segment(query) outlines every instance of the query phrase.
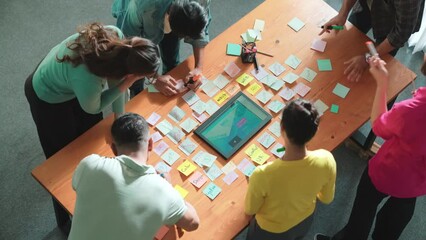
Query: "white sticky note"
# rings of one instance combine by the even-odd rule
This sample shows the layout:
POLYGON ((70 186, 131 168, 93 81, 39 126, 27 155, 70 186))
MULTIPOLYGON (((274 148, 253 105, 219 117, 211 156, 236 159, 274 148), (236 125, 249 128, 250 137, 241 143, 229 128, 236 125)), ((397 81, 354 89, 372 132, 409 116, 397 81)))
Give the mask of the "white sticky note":
POLYGON ((270 151, 271 151, 271 153, 277 157, 282 158, 283 154, 284 156, 285 151, 278 152, 277 150, 282 148, 283 146, 282 144, 278 143, 276 144, 272 147, 270 151))
POLYGON ((263 68, 259 66, 258 69, 258 71, 255 70, 257 69, 253 69, 251 72, 251 73, 256 79, 260 81, 268 75, 268 74, 263 68))
POLYGON ((210 99, 210 100, 206 102, 205 106, 205 110, 210 116, 214 114, 219 108, 219 107, 214 101, 210 99))
POLYGON ((310 87, 301 82, 299 82, 293 89, 294 93, 295 92, 302 97, 304 97, 311 89, 310 87))
POLYGON ((198 96, 194 91, 191 90, 189 91, 185 94, 182 97, 189 106, 190 104, 190 106, 197 102, 197 101, 201 99, 198 96))
POLYGON ((299 76, 291 72, 289 73, 283 77, 283 80, 288 83, 291 84, 296 81, 299 77, 299 76))
POLYGON ((200 100, 198 101, 194 104, 191 107, 191 109, 195 112, 200 115, 201 114, 205 111, 206 107, 204 102, 200 100))
POLYGON ((311 49, 321 52, 324 52, 327 44, 328 43, 320 39, 314 39, 311 46, 311 49))
POLYGON ((257 140, 260 144, 266 148, 268 148, 275 142, 275 138, 268 133, 266 132, 262 134, 257 140))
POLYGON ((145 120, 152 126, 155 125, 161 117, 160 115, 154 112, 145 120))
POLYGON ((269 126, 268 130, 277 137, 281 137, 281 126, 279 122, 276 121, 274 122, 269 126))
POLYGON ((172 124, 165 119, 164 120, 157 124, 156 127, 163 135, 167 135, 168 132, 172 130, 173 127, 172 124))
POLYGON ((155 132, 151 135, 151 140, 152 138, 153 143, 155 143, 162 139, 163 138, 161 134, 157 131, 155 132))
POLYGON ((191 118, 188 118, 180 124, 180 126, 185 132, 189 133, 199 124, 196 121, 191 118))
POLYGON ((262 83, 270 87, 278 80, 278 78, 272 75, 268 74, 266 77, 261 80, 262 83))
POLYGON ((275 113, 277 113, 282 110, 285 106, 285 104, 280 101, 276 100, 274 100, 269 103, 267 107, 272 111, 275 113))
POLYGON ((238 75, 238 74, 241 70, 234 62, 230 62, 225 68, 224 71, 232 78, 233 78, 238 75))
POLYGON ((294 17, 288 24, 291 28, 297 32, 306 24, 298 18, 296 17, 294 17))
POLYGON ((311 69, 306 67, 302 73, 300 74, 300 78, 301 77, 306 80, 310 82, 312 82, 316 76, 317 74, 316 72, 311 69))
POLYGON ((277 91, 283 87, 285 83, 283 83, 285 82, 279 79, 278 79, 269 87, 272 89, 276 91, 277 91))
POLYGON ((262 31, 264 30, 265 22, 266 21, 262 20, 256 19, 254 25, 253 29, 257 30, 262 31))
POLYGON ((274 62, 273 64, 269 66, 269 70, 276 76, 278 76, 285 71, 285 67, 278 62, 274 62))
POLYGON ((177 123, 181 121, 185 115, 186 114, 185 111, 184 111, 180 108, 178 106, 174 106, 172 110, 169 112, 168 117, 177 123))
POLYGON ((215 80, 213 80, 213 82, 219 89, 223 89, 230 81, 224 76, 221 74, 217 76, 215 80))
POLYGON ((163 141, 160 142, 155 146, 153 150, 157 155, 161 156, 164 152, 165 151, 169 148, 168 144, 163 141))
POLYGON ((207 81, 201 88, 203 92, 204 92, 210 97, 212 97, 217 94, 220 90, 212 81, 207 81))
POLYGON ((170 130, 166 136, 174 143, 177 144, 185 137, 185 133, 178 127, 174 126, 171 131, 170 130))
POLYGON ((178 148, 188 156, 198 147, 198 145, 190 140, 191 139, 187 138, 180 144, 178 148))
POLYGON ((204 113, 200 115, 194 112, 191 114, 201 123, 203 123, 206 119, 207 121, 208 116, 204 113))
POLYGON ((324 102, 319 99, 313 103, 314 106, 317 110, 318 111, 320 116, 324 114, 325 110, 326 112, 329 107, 324 103, 324 102))
POLYGON ((273 96, 273 94, 263 89, 256 95, 256 99, 257 99, 264 104, 266 104, 273 96))
POLYGON ((226 165, 221 168, 221 169, 224 174, 228 174, 230 172, 235 170, 236 169, 236 165, 235 164, 231 159, 226 165))
POLYGON ((165 162, 171 166, 180 158, 180 155, 176 152, 173 150, 169 148, 161 157, 165 162))
POLYGON ((293 90, 286 87, 287 88, 285 88, 281 91, 280 91, 279 95, 284 99, 287 101, 288 101, 293 98, 296 94, 293 90))

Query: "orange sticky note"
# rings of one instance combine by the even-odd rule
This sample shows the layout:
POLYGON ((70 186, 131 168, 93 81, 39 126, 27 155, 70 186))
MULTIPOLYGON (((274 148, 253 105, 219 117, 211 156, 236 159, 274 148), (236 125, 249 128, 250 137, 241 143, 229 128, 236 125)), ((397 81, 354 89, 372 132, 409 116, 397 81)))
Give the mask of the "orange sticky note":
POLYGON ((255 78, 250 75, 246 73, 245 73, 243 74, 242 75, 238 77, 236 81, 243 86, 245 86, 249 83, 255 78))
POLYGON ((175 186, 174 188, 178 191, 180 195, 184 198, 188 195, 189 192, 185 189, 179 185, 175 185, 175 186))
POLYGON ((252 84, 247 90, 251 95, 254 95, 262 88, 261 85, 260 85, 256 83, 252 84))
POLYGON ((189 161, 187 160, 185 160, 182 164, 178 166, 177 170, 186 176, 190 176, 189 175, 196 170, 196 166, 189 161))
POLYGON ((214 98, 214 99, 218 104, 222 104, 223 102, 229 98, 229 95, 224 91, 222 91, 218 93, 214 98))

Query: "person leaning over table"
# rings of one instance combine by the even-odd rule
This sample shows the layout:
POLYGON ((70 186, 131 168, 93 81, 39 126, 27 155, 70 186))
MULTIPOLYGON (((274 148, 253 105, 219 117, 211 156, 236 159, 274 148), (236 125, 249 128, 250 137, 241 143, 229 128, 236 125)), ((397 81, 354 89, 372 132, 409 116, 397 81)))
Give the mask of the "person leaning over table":
POLYGON ((286 149, 282 158, 256 168, 250 178, 245 200, 245 214, 250 215, 255 215, 250 222, 248 231, 247 240, 278 240, 303 239, 312 224, 317 197, 322 202, 328 204, 334 199, 336 174, 336 163, 332 154, 328 151, 321 149, 309 151, 305 145, 310 141, 317 131, 319 122, 319 114, 311 103, 302 99, 297 99, 287 104, 283 111, 281 123, 281 127, 286 149))
MULTIPOLYGON (((117 18, 117 25, 123 32, 127 36, 140 36, 149 39, 160 46, 163 68, 163 74, 171 70, 179 64, 179 55, 180 39, 184 37, 184 41, 192 45, 195 61, 194 69, 189 72, 185 79, 186 83, 190 77, 202 74, 204 58, 204 47, 208 44, 209 40, 208 28, 211 20, 210 11, 210 0, 115 0, 112 7, 112 13, 113 17, 117 18)), ((176 80, 169 75, 160 75, 154 85, 159 91, 166 95, 173 95, 179 92, 176 86, 176 80)), ((131 87, 132 95, 135 95, 143 90, 143 81, 138 81, 131 87)), ((202 83, 199 80, 196 84, 190 85, 190 88, 195 89, 202 83)))
POLYGON ((193 206, 184 200, 171 184, 158 174, 152 166, 147 164, 149 153, 152 149, 153 142, 149 135, 149 127, 145 119, 138 114, 127 113, 115 120, 111 128, 112 142, 111 147, 116 157, 105 157, 93 154, 83 159, 76 168, 72 180, 72 186, 77 195, 75 209, 69 240, 91 240, 95 239, 110 240, 122 239, 129 240, 152 240, 162 225, 175 225, 187 231, 195 231, 199 225, 199 218, 193 206))
POLYGON ((102 111, 111 105, 116 118, 123 113, 125 100, 124 93, 133 82, 142 77, 155 75, 160 65, 159 51, 156 45, 149 40, 137 37, 126 39, 118 28, 111 26, 104 26, 99 23, 92 23, 80 28, 78 32, 69 37, 54 47, 40 63, 35 70, 27 79, 25 83, 25 94, 30 106, 32 116, 37 128, 38 136, 47 159, 102 119, 102 111), (103 89, 108 82, 108 89, 103 89))
MULTIPOLYGON (((413 216, 417 197, 426 195, 426 87, 421 87, 414 92, 413 98, 397 103, 388 112, 386 103, 389 78, 388 73, 385 67, 386 63, 377 56, 373 56, 370 60, 370 71, 376 81, 377 85, 370 118, 374 133, 383 138, 385 142, 374 157, 370 160, 359 182, 355 199, 349 220, 345 227, 332 238, 318 233, 315 240, 367 240, 374 220, 375 224, 372 236, 374 240, 397 240, 413 216), (376 214, 378 207, 384 200, 384 204, 376 214)), ((424 62, 421 70, 426 76, 426 62, 424 62)))
MULTIPOLYGON (((382 56, 388 53, 395 57, 397 52, 408 40, 411 34, 417 32, 420 28, 422 19, 425 0, 344 0, 341 8, 337 16, 325 23, 320 35, 326 32, 331 32, 326 28, 333 25, 343 26, 351 10, 352 12, 348 19, 353 25, 366 34, 371 28, 375 39, 379 55, 382 56)), ((357 82, 368 67, 368 64, 365 59, 368 53, 364 55, 355 56, 345 62, 346 67, 344 73, 347 77, 349 81, 353 81, 357 82)))

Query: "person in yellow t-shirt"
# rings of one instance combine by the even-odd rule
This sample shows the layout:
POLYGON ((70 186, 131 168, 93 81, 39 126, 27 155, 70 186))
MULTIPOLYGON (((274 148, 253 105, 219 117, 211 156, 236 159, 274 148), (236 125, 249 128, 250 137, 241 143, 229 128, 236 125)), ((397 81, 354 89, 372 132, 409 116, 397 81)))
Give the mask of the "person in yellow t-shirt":
POLYGON ((333 156, 329 151, 321 149, 309 151, 305 145, 313 138, 318 128, 319 115, 314 106, 309 101, 298 99, 289 103, 283 111, 281 128, 286 148, 282 158, 256 168, 250 178, 245 200, 245 214, 255 216, 250 222, 247 240, 262 239, 272 240, 277 239, 302 239, 311 226, 317 198, 323 203, 328 204, 334 199, 336 172, 336 164, 333 156))

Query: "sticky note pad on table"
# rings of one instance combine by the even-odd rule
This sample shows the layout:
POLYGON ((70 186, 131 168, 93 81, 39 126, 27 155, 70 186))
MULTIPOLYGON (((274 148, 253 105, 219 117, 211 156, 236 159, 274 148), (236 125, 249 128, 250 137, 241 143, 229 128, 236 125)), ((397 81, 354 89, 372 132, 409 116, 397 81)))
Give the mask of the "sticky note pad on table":
POLYGON ((155 125, 157 122, 161 117, 160 115, 154 112, 145 120, 152 126, 155 125))
POLYGON ((256 18, 253 29, 261 31, 265 30, 264 29, 265 21, 257 19, 256 18))
POLYGON ((291 72, 289 73, 283 77, 283 80, 288 83, 291 84, 296 81, 299 77, 298 75, 291 72))
POLYGON ((240 89, 240 88, 238 84, 231 84, 227 86, 225 90, 231 95, 233 95, 241 90, 240 89))
POLYGON ((236 165, 235 164, 231 159, 226 165, 221 168, 221 169, 224 174, 228 174, 230 172, 235 170, 236 169, 236 165))
POLYGON ((195 186, 195 187, 200 188, 206 183, 208 179, 202 173, 198 171, 194 172, 189 179, 189 182, 195 186))
POLYGON ((173 150, 172 149, 168 149, 161 157, 165 162, 171 166, 172 165, 180 158, 180 155, 173 150))
POLYGON ((278 80, 278 78, 270 74, 269 73, 266 77, 261 80, 262 83, 270 87, 278 80))
POLYGON ((269 154, 266 153, 259 149, 259 150, 255 152, 253 156, 251 158, 253 161, 260 165, 264 164, 266 161, 270 157, 269 154))
POLYGON ((183 121, 180 125, 180 126, 184 131, 188 133, 192 131, 198 124, 196 121, 191 118, 187 118, 187 119, 183 121))
POLYGON ((260 144, 266 148, 268 148, 275 142, 275 138, 268 133, 266 132, 262 134, 263 135, 256 140, 260 143, 260 144))
POLYGON ((164 153, 163 152, 169 148, 168 144, 163 141, 162 141, 158 143, 153 149, 154 152, 160 156, 164 153))
POLYGON ((159 162, 155 165, 155 170, 159 173, 166 173, 170 171, 171 169, 172 168, 163 162, 161 161, 159 162))
POLYGON ((254 79, 253 77, 246 73, 243 73, 242 75, 238 77, 236 81, 243 86, 245 86, 249 83, 254 79))
POLYGON ((177 147, 188 156, 198 147, 198 145, 190 140, 191 139, 187 138, 177 147))
POLYGON ((350 89, 347 87, 339 83, 337 83, 337 84, 333 90, 333 93, 342 98, 345 98, 347 95, 350 89))
POLYGON ((279 92, 279 96, 280 96, 287 101, 288 101, 296 95, 296 94, 293 90, 286 87, 287 88, 285 88, 281 91, 279 92))
POLYGON ((236 76, 241 70, 234 62, 230 62, 225 68, 224 71, 232 78, 236 76))
POLYGON ((321 52, 324 52, 327 42, 324 41, 320 39, 314 39, 311 46, 311 49, 321 52))
POLYGON ((214 98, 215 101, 219 104, 221 104, 229 98, 229 95, 224 91, 222 91, 218 93, 214 98))
POLYGON ((331 107, 330 112, 334 113, 338 113, 339 109, 339 106, 335 104, 332 104, 331 107))
POLYGON ((206 102, 206 111, 209 115, 213 115, 213 113, 215 113, 219 108, 219 107, 215 102, 210 99, 210 100, 206 102))
POLYGON ((260 81, 268 75, 268 71, 267 73, 263 68, 259 66, 258 69, 259 70, 253 69, 251 72, 251 73, 256 79, 260 81))
POLYGON ((190 106, 197 102, 197 101, 201 99, 198 96, 194 91, 191 90, 189 91, 185 94, 182 97, 189 106, 190 104, 190 106))
POLYGON ((266 106, 269 108, 269 109, 275 113, 277 113, 282 110, 285 106, 285 104, 280 101, 276 100, 272 101, 266 106))
POLYGON ((175 187, 174 187, 179 193, 182 197, 183 198, 185 198, 188 194, 189 192, 185 189, 179 185, 175 185, 175 187))
POLYGON ((215 164, 212 165, 212 166, 205 170, 205 172, 208 178, 212 181, 213 181, 221 175, 222 175, 222 172, 219 167, 215 164))
POLYGON ((301 77, 310 82, 312 82, 316 76, 317 74, 316 72, 311 69, 306 67, 300 75, 300 77, 301 77))
POLYGON ((262 87, 257 83, 253 83, 252 86, 251 84, 247 90, 251 95, 255 95, 262 87))
POLYGON ((330 59, 318 59, 317 62, 318 67, 319 71, 332 71, 332 67, 330 59))
POLYGON ((239 169, 245 176, 250 177, 255 169, 256 168, 252 162, 245 158, 237 165, 237 169, 239 169))
POLYGON ((285 64, 289 65, 291 68, 295 69, 300 65, 301 61, 301 59, 300 59, 294 55, 291 55, 286 59, 285 64))
POLYGON ((185 160, 182 164, 178 166, 177 170, 186 176, 189 176, 191 173, 195 171, 197 167, 188 160, 185 160))
POLYGON ((241 45, 232 43, 228 43, 227 46, 226 54, 229 55, 235 56, 239 56, 241 53, 241 45))
POLYGON ((265 90, 260 91, 256 96, 256 100, 257 99, 264 104, 266 104, 274 95, 271 93, 265 90))
POLYGON ((283 72, 285 71, 285 67, 283 66, 278 62, 274 62, 273 64, 269 66, 269 70, 276 76, 278 76, 283 72))
POLYGON ((246 154, 250 157, 252 157, 255 152, 261 149, 255 144, 251 144, 245 151, 245 155, 246 154))
POLYGON ((288 24, 291 28, 297 32, 306 24, 298 18, 296 17, 294 17, 288 24))
POLYGON ((269 125, 268 130, 272 133, 277 137, 280 137, 281 135, 281 126, 279 122, 276 121, 269 125))
POLYGON ((203 193, 212 200, 214 200, 219 194, 222 190, 221 188, 212 182, 211 182, 204 188, 203 193))
POLYGON ((319 112, 320 116, 324 114, 325 111, 329 108, 324 102, 319 99, 316 101, 315 101, 313 105, 314 105, 318 112, 319 112))
POLYGON ((231 185, 233 181, 234 182, 238 177, 238 174, 234 171, 232 171, 228 173, 222 178, 224 182, 228 185, 231 185))
POLYGON ((303 97, 309 92, 311 88, 303 83, 301 82, 299 82, 293 89, 294 93, 295 92, 302 97, 303 97))

